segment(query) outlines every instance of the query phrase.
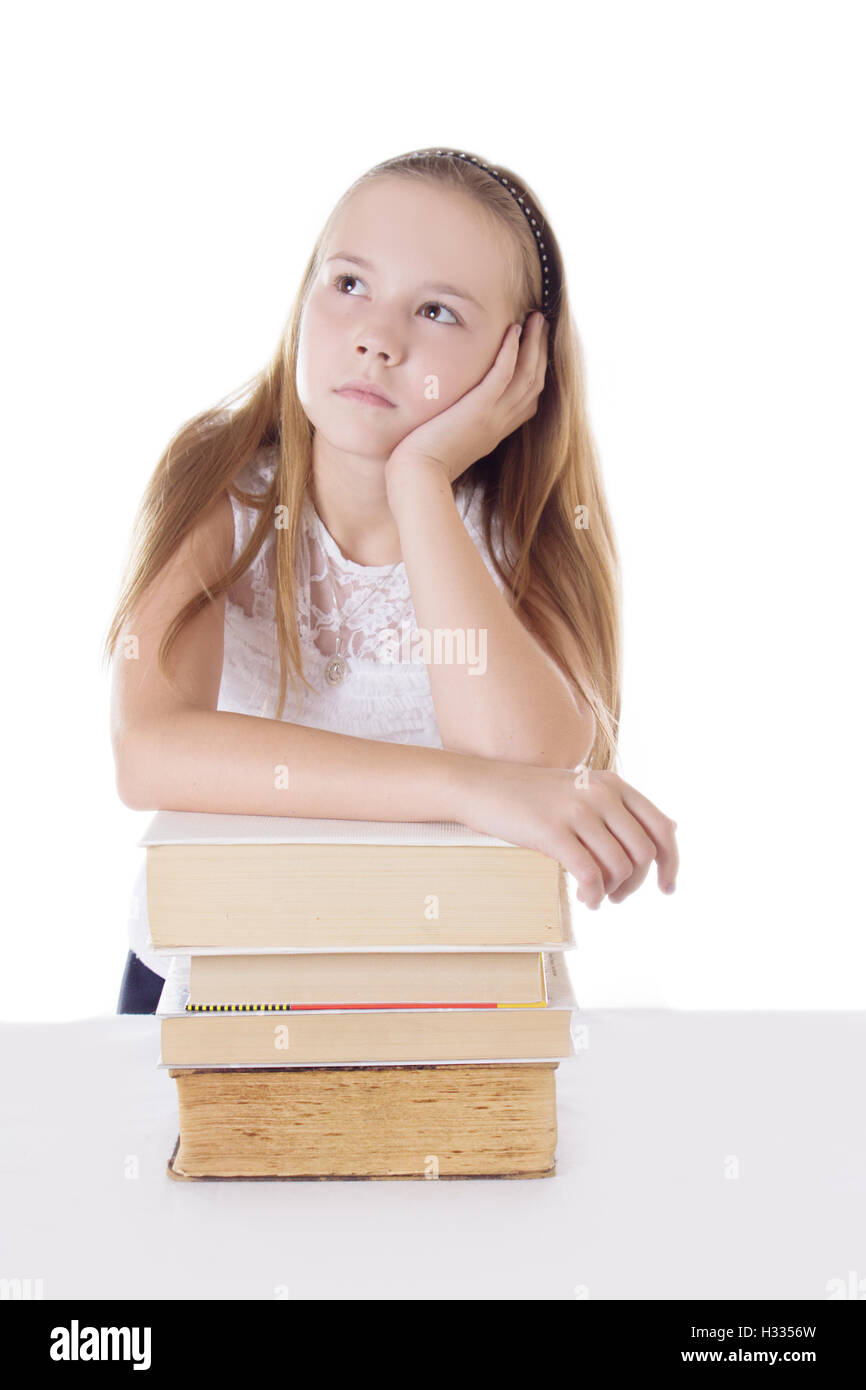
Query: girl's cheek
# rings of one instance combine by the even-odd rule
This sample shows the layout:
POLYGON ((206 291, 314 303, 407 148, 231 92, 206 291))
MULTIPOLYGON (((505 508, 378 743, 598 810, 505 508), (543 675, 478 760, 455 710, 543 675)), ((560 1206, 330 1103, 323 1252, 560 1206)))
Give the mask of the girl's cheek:
POLYGON ((335 331, 327 316, 323 314, 311 305, 302 322, 298 343, 298 353, 299 369, 302 364, 306 375, 313 376, 329 373, 333 368, 335 331))
POLYGON ((476 361, 477 354, 450 352, 446 358, 429 362, 419 390, 419 402, 423 409, 424 419, 439 413, 454 403, 476 384, 483 372, 483 364, 476 361))

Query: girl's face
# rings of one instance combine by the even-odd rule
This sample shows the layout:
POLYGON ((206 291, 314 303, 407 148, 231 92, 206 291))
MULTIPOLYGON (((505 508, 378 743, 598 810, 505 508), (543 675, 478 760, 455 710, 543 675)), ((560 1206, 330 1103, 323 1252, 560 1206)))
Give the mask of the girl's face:
POLYGON ((384 177, 356 190, 338 215, 324 244, 322 268, 310 291, 301 319, 296 383, 301 403, 315 430, 335 449, 386 461, 402 438, 434 415, 439 414, 482 380, 494 361, 512 317, 508 232, 494 225, 467 196, 433 186, 384 177), (352 378, 367 378, 394 403, 390 407, 370 405, 337 392, 352 378))

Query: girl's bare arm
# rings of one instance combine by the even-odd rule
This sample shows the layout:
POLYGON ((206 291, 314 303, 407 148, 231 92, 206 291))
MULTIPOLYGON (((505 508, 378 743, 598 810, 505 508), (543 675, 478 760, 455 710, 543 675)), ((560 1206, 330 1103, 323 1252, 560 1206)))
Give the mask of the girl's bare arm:
POLYGON ((230 712, 187 707, 164 713, 137 731, 127 752, 127 779, 117 783, 122 799, 134 809, 167 809, 262 815, 409 821, 458 819, 460 788, 465 774, 459 764, 477 761, 460 754, 415 746, 405 746, 317 730, 277 720, 230 712))
POLYGON ((497 588, 459 514, 452 489, 441 469, 421 459, 400 460, 396 454, 389 466, 402 465, 388 477, 389 503, 396 519, 418 628, 440 634, 441 650, 427 665, 438 725, 444 746, 449 750, 541 766, 574 767, 588 757, 596 734, 593 712, 575 697, 564 677, 497 588))

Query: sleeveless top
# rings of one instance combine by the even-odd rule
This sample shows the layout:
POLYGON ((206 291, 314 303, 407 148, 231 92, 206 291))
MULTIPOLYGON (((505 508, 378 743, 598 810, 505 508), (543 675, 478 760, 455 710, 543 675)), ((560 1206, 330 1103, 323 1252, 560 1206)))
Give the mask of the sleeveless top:
MULTIPOLYGON (((395 566, 364 566, 345 557, 321 520, 307 492, 303 501, 301 531, 295 559, 298 632, 304 675, 314 691, 300 687, 298 704, 289 678, 282 716, 275 711, 279 684, 279 661, 275 617, 275 527, 270 529, 255 559, 226 595, 223 666, 217 708, 375 740, 441 748, 427 665, 410 639, 417 626, 404 561, 395 566), (337 650, 338 620, 334 607, 335 595, 342 620, 340 653, 347 659, 348 671, 342 683, 329 684, 324 669, 337 650)), ((130 947, 151 970, 164 977, 173 957, 155 955, 147 949, 146 850, 142 848, 142 861, 133 891, 127 928, 130 947)), ((481 485, 457 496, 458 513, 500 592, 507 597, 507 587, 497 574, 481 533, 481 485)), ((279 445, 262 447, 235 480, 243 491, 254 494, 266 491, 279 461, 279 445)), ((230 494, 234 521, 233 564, 245 548, 262 512, 244 505, 230 494)), ((498 516, 493 523, 491 545, 506 570, 514 563, 503 546, 498 516)), ((467 640, 465 658, 472 660, 472 646, 467 640)))

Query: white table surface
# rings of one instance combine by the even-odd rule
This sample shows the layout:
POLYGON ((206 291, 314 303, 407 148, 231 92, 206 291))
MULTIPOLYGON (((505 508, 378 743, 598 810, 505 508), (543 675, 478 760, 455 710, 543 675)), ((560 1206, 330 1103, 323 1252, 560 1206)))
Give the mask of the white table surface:
POLYGON ((579 1013, 588 1046, 556 1071, 559 1127, 556 1177, 534 1180, 343 1182, 175 1182, 165 1172, 177 1132, 175 1082, 158 1066, 158 1021, 153 1017, 102 1017, 72 1023, 0 1024, 3 1065, 0 1224, 0 1276, 41 1279, 44 1298, 272 1299, 276 1296, 351 1299, 827 1299, 840 1281, 866 1280, 866 1119, 863 1102, 866 1013, 686 1013, 627 1010, 579 1013), (124 1175, 136 1158, 140 1176, 124 1175))

